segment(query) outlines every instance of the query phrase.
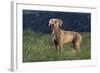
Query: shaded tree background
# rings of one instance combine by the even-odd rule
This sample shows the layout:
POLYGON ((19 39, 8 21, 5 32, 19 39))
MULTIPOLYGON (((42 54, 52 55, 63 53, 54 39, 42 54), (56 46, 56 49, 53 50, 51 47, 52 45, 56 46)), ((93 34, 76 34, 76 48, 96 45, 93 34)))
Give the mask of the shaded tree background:
POLYGON ((79 13, 75 12, 60 12, 56 11, 58 12, 54 11, 43 11, 29 10, 23 10, 23 30, 29 29, 33 29, 31 30, 35 32, 47 33, 51 33, 51 29, 50 28, 48 25, 49 19, 54 18, 58 18, 63 20, 63 26, 61 28, 68 31, 72 31, 85 32, 91 32, 91 13, 81 13, 77 12, 79 13))

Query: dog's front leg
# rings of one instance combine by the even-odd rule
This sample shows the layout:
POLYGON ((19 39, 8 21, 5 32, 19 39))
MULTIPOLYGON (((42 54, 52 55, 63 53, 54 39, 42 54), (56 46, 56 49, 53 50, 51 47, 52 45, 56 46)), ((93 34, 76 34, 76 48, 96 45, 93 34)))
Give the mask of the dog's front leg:
POLYGON ((56 49, 57 52, 59 48, 59 46, 57 40, 54 40, 54 45, 56 49))
POLYGON ((64 45, 63 40, 63 36, 60 36, 59 41, 59 51, 63 51, 63 43, 64 45))

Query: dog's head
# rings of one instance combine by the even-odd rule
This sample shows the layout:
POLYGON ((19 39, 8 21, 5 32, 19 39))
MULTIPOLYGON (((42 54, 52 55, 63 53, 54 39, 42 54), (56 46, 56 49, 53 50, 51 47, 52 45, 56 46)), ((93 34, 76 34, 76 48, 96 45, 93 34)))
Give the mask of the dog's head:
POLYGON ((51 26, 51 28, 58 28, 63 25, 61 24, 63 23, 61 19, 60 19, 53 18, 49 20, 49 26, 51 26))

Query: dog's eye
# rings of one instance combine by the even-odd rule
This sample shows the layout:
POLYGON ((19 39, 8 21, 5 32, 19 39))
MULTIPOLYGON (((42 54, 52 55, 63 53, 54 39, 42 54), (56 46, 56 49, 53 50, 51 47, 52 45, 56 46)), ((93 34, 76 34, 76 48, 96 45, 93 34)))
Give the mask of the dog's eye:
POLYGON ((54 22, 57 23, 57 21, 54 22))

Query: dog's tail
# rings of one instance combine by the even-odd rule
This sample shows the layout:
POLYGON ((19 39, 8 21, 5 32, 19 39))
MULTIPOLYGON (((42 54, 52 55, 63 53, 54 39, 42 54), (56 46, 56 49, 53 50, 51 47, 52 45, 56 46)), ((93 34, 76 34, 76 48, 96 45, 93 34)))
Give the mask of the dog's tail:
POLYGON ((78 40, 81 44, 82 40, 82 37, 80 33, 78 33, 78 40))
POLYGON ((82 41, 82 36, 80 34, 80 44, 82 41))

